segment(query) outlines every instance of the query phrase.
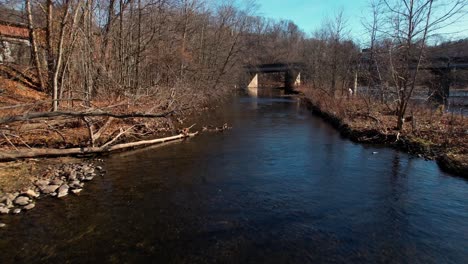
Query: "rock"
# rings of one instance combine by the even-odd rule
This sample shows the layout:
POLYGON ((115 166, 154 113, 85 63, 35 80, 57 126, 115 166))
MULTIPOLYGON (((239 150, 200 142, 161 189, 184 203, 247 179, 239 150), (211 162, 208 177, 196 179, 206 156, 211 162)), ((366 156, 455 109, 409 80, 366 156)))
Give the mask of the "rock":
POLYGON ((35 198, 39 197, 39 194, 34 191, 35 190, 28 189, 28 190, 22 193, 22 194, 27 196, 31 198, 35 198))
POLYGON ((25 196, 21 196, 17 197, 14 201, 14 203, 17 205, 23 206, 26 205, 30 203, 29 198, 25 196))
POLYGON ((69 186, 74 189, 79 189, 83 188, 84 184, 85 183, 82 183, 77 180, 73 181, 72 184, 71 182, 69 186))
POLYGON ((13 214, 17 214, 21 213, 21 209, 17 208, 13 210, 13 214))
POLYGON ((372 152, 373 156, 374 155, 378 154, 378 152, 372 152))
POLYGON ((100 166, 96 166, 96 169, 100 171, 102 171, 104 169, 100 166))
POLYGON ((9 208, 13 208, 14 206, 13 205, 13 201, 11 199, 7 198, 5 202, 6 207, 9 208))
POLYGON ((88 177, 84 177, 83 181, 89 181, 93 180, 94 176, 86 176, 88 177))
POLYGON ((75 170, 71 170, 68 175, 68 180, 75 180, 77 177, 77 172, 75 170))
POLYGON ((74 189, 70 191, 74 194, 77 194, 81 192, 83 189, 74 189))
POLYGON ((10 211, 11 210, 6 207, 0 207, 0 214, 8 214, 10 211))
POLYGON ((35 206, 35 204, 33 203, 31 203, 23 207, 24 210, 30 210, 34 208, 35 206))
POLYGON ((45 194, 50 194, 56 191, 60 186, 58 185, 49 185, 40 190, 45 194))
POLYGON ((43 189, 40 187, 44 187, 48 185, 49 185, 50 181, 46 180, 39 180, 35 182, 35 185, 41 189, 43 189))
POLYGON ((60 179, 57 178, 51 181, 51 185, 58 185, 59 186, 63 184, 63 181, 60 179))
POLYGON ((58 192, 57 197, 60 198, 65 196, 68 195, 69 187, 67 184, 63 184, 58 190, 58 192))
POLYGON ((6 227, 6 224, 2 223, 0 223, 0 228, 2 228, 6 227))
POLYGON ((9 200, 14 201, 19 194, 18 192, 14 193, 10 193, 6 194, 7 200, 9 200))
POLYGON ((86 174, 90 174, 94 173, 94 168, 88 166, 84 166, 82 169, 83 173, 86 174))
POLYGON ((57 192, 53 192, 49 194, 50 196, 55 197, 57 196, 57 192))

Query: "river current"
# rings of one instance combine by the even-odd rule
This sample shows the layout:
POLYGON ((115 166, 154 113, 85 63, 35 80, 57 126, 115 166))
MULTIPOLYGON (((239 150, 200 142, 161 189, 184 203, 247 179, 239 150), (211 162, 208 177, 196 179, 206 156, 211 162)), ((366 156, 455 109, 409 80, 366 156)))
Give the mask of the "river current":
POLYGON ((45 198, 39 201, 35 209, 23 214, 2 219, 8 226, 0 230, 0 263, 277 263, 468 263, 468 181, 443 173, 434 162, 420 159, 392 149, 353 143, 343 138, 331 127, 305 109, 298 100, 281 97, 256 97, 240 96, 227 103, 215 114, 199 122, 217 124, 229 123, 233 128, 223 133, 206 133, 185 141, 109 156, 105 161, 106 175, 88 184, 79 196, 68 196, 62 199, 45 198))

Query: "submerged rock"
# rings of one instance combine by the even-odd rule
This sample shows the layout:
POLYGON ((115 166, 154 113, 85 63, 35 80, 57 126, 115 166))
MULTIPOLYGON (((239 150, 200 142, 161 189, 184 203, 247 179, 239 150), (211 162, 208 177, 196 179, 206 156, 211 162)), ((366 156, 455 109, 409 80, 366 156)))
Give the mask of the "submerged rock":
POLYGON ((17 214, 21 213, 21 209, 17 208, 13 210, 13 214, 17 214))
POLYGON ((6 224, 2 223, 0 223, 0 228, 6 227, 6 224))
POLYGON ((23 207, 24 210, 30 210, 34 208, 35 206, 35 204, 33 203, 31 203, 23 207))
POLYGON ((77 194, 81 192, 83 189, 74 189, 70 191, 74 194, 77 194))
POLYGON ((92 181, 94 178, 94 176, 87 176, 83 178, 83 181, 92 181))

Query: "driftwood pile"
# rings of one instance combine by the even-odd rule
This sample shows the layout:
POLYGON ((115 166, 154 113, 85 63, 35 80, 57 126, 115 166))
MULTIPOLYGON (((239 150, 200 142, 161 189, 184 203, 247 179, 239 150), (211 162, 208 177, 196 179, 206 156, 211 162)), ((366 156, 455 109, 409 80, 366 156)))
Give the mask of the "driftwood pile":
MULTIPOLYGON (((103 153, 141 147, 195 136, 198 133, 192 133, 188 130, 194 126, 181 130, 178 135, 161 138, 116 144, 121 137, 134 129, 134 126, 122 127, 112 133, 113 137, 99 146, 95 145, 97 141, 114 120, 118 119, 141 118, 166 118, 175 112, 173 111, 157 114, 135 112, 131 113, 115 113, 98 110, 87 110, 89 111, 73 112, 62 111, 50 112, 34 112, 21 115, 11 116, 0 118, 0 136, 7 140, 7 141, 15 150, 7 150, 0 152, 0 161, 7 161, 24 158, 51 157, 71 155, 81 155, 103 153), (11 125, 20 122, 22 126, 26 125, 34 125, 33 122, 42 122, 44 123, 56 121, 64 118, 78 118, 86 124, 88 132, 89 139, 85 147, 64 148, 32 148, 25 142, 23 142, 25 147, 20 148, 15 145, 9 140, 9 135, 20 139, 21 137, 11 133, 11 125), (92 118, 107 118, 107 121, 97 130, 94 128, 92 118)), ((64 138, 63 134, 52 126, 48 126, 63 137, 64 138)))

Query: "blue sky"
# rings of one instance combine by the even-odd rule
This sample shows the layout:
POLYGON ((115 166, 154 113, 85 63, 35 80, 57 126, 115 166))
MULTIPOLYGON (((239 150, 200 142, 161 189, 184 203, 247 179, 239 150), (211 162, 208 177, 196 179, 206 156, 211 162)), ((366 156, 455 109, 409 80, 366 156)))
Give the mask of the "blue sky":
MULTIPOLYGON (((348 23, 348 28, 351 32, 351 36, 355 39, 362 39, 364 32, 361 22, 367 14, 368 17, 370 14, 368 7, 369 0, 257 0, 258 8, 257 13, 261 16, 279 19, 288 19, 293 21, 304 31, 309 34, 316 29, 320 27, 322 21, 328 17, 332 18, 339 10, 343 10, 346 19, 348 23)), ((451 27, 450 30, 455 31, 465 31, 459 36, 468 37, 468 18, 465 17, 463 22, 451 27)))
MULTIPOLYGON (((307 33, 310 33, 321 25, 322 21, 328 17, 333 17, 339 10, 343 10, 344 14, 349 25, 349 29, 360 31, 361 30, 361 20, 368 5, 368 0, 257 0, 259 7, 257 11, 259 15, 278 19, 288 19, 293 21, 303 30, 307 33)), ((353 35, 358 34, 357 32, 353 32, 353 35)))

